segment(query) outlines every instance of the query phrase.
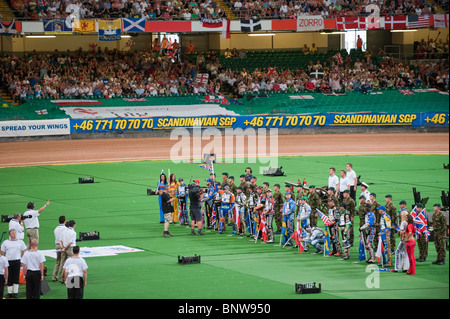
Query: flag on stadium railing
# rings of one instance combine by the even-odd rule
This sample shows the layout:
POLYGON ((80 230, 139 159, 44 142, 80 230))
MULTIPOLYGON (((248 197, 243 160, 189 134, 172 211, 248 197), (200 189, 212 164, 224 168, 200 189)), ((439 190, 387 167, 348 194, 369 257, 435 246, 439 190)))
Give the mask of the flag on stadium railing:
POLYGON ((67 19, 43 19, 44 32, 47 34, 52 33, 56 33, 60 34, 67 33, 72 33, 73 31, 72 21, 67 19))
POLYGON ((426 210, 425 208, 419 213, 416 205, 411 212, 411 214, 413 217, 414 224, 415 228, 415 232, 416 236, 420 236, 421 234, 425 234, 426 236, 427 241, 428 241, 430 233, 429 234, 427 223, 427 219, 426 210))
POLYGON ((363 234, 361 232, 360 237, 359 254, 359 261, 361 261, 365 260, 365 246, 363 234))
POLYGON ((207 169, 212 173, 213 173, 213 169, 212 165, 202 164, 198 166, 205 169, 207 169))
POLYGON ((449 14, 437 14, 433 15, 434 22, 433 24, 435 28, 448 28, 449 26, 449 14))
POLYGON ((316 207, 316 210, 323 222, 324 222, 325 226, 329 226, 333 224, 333 222, 324 214, 319 210, 316 207))
POLYGON ((408 18, 408 27, 409 29, 422 28, 429 28, 430 26, 430 19, 429 15, 423 15, 419 16, 413 15, 409 15, 408 18))
POLYGON ((378 16, 368 16, 370 17, 366 17, 365 26, 365 30, 370 30, 377 29, 381 28, 381 18, 378 16))
POLYGON ((407 28, 407 24, 408 20, 407 21, 407 16, 386 16, 384 19, 384 29, 388 30, 405 29, 407 28))
POLYGON ((121 40, 121 19, 107 20, 99 19, 98 22, 98 37, 99 41, 116 41, 121 40))
POLYGON ((241 32, 252 32, 261 30, 262 28, 260 19, 240 19, 240 26, 241 32))
POLYGON ((5 35, 12 35, 20 33, 22 30, 22 26, 21 22, 15 22, 14 20, 12 21, 0 21, 0 34, 5 35))
MULTIPOLYGON (((348 17, 340 17, 336 18, 336 26, 337 30, 345 30, 358 29, 360 21, 359 17, 350 16, 348 17)), ((363 20, 364 28, 365 30, 365 20, 363 20)), ((360 17, 364 19, 366 18, 362 17, 360 17)))
POLYGON ((222 18, 216 19, 207 19, 205 18, 200 21, 202 21, 202 25, 205 29, 206 28, 220 29, 222 33, 221 34, 221 38, 225 38, 227 39, 231 37, 230 32, 230 19, 220 19, 222 18))
POLYGON ((36 110, 35 112, 40 115, 44 115, 49 113, 48 112, 47 109, 42 109, 44 110, 36 110))
POLYGON ((380 262, 382 257, 382 255, 385 249, 384 248, 384 247, 381 236, 379 236, 378 239, 378 245, 376 255, 377 262, 380 262))
POLYGON ((122 25, 122 32, 131 32, 135 33, 140 32, 145 32, 145 18, 123 18, 121 19, 122 25))
POLYGON ((74 32, 83 33, 95 33, 96 31, 96 19, 74 19, 73 24, 73 30, 74 32))

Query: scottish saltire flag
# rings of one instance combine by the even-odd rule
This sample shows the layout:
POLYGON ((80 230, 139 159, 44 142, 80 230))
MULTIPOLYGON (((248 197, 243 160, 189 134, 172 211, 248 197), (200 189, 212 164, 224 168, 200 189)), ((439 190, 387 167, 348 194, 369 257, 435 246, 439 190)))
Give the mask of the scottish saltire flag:
POLYGON ((365 255, 365 246, 363 234, 360 234, 360 238, 359 253, 359 261, 361 261, 365 260, 366 256, 365 255))
POLYGON ((202 164, 198 166, 205 169, 207 169, 212 173, 213 173, 213 169, 212 165, 202 164))
POLYGON ((139 32, 145 32, 145 18, 122 18, 122 32, 136 33, 139 32))
POLYGON ((330 239, 328 229, 329 228, 325 227, 324 236, 324 254, 329 255, 330 253, 330 239))
POLYGON ((320 210, 316 209, 316 210, 323 222, 324 222, 325 226, 329 226, 333 224, 333 223, 327 216, 323 214, 320 210))

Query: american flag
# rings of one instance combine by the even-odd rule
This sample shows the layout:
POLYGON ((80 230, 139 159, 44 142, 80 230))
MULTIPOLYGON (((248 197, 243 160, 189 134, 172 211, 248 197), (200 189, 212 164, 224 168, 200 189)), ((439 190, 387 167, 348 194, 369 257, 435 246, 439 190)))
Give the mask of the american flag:
POLYGON ((316 209, 316 210, 323 222, 324 222, 325 226, 329 226, 334 224, 333 223, 327 216, 323 214, 320 210, 316 209))
POLYGON ((411 15, 412 16, 408 16, 408 27, 409 29, 420 28, 428 28, 430 25, 430 17, 427 15, 423 15, 419 16, 411 15))

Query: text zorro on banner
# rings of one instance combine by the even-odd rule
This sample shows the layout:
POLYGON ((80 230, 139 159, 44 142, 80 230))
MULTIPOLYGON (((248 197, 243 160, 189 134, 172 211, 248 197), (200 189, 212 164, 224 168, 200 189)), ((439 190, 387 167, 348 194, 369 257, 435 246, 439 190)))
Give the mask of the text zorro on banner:
POLYGON ((324 21, 323 17, 319 16, 299 16, 297 19, 297 31, 307 31, 320 30, 324 29, 324 21))

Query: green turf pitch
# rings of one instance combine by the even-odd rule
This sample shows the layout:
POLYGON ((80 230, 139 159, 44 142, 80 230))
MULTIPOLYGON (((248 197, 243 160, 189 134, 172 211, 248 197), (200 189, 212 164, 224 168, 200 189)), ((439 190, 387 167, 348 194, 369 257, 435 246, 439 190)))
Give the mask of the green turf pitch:
MULTIPOLYGON (((159 211, 157 196, 146 196, 147 188, 156 188, 157 180, 162 169, 167 173, 168 169, 188 182, 194 178, 207 179, 210 172, 199 167, 197 163, 174 164, 169 161, 138 161, 127 162, 6 168, 0 169, 0 214, 8 214, 25 211, 27 202, 34 201, 39 208, 50 198, 51 204, 40 216, 40 249, 54 249, 53 231, 61 214, 77 221, 76 232, 100 231, 101 240, 79 242, 79 246, 98 246, 123 245, 144 250, 140 252, 120 254, 115 256, 86 258, 89 267, 85 298, 219 299, 242 298, 258 299, 347 298, 433 298, 449 298, 449 280, 448 255, 444 266, 431 265, 436 257, 433 241, 429 243, 429 256, 426 263, 417 263, 416 276, 407 276, 403 273, 371 272, 365 263, 355 263, 358 259, 358 230, 355 231, 355 246, 351 249, 351 260, 344 261, 337 258, 307 253, 300 254, 296 249, 278 247, 272 244, 255 243, 248 238, 231 235, 230 226, 222 236, 213 231, 207 231, 205 236, 189 236, 189 228, 177 224, 169 226, 173 238, 162 238, 163 226, 159 222, 159 211), (305 295, 295 294, 295 283, 317 282, 322 284, 322 293, 305 295), (201 255, 201 264, 178 265, 177 256, 192 256, 201 255), (94 184, 78 184, 78 177, 92 177, 96 180, 94 184)), ((215 168, 218 178, 223 171, 235 176, 237 183, 246 166, 252 166, 261 186, 265 180, 271 185, 306 178, 309 185, 323 186, 327 184, 329 166, 336 167, 338 173, 350 161, 361 180, 370 184, 369 190, 376 193, 378 202, 383 204, 385 194, 392 194, 396 207, 401 199, 413 203, 412 187, 416 187, 423 197, 430 197, 425 209, 432 211, 432 204, 440 201, 441 190, 448 190, 449 176, 442 164, 448 163, 448 155, 375 155, 371 156, 302 156, 280 157, 278 164, 287 173, 286 177, 266 177, 258 173, 258 163, 216 163, 215 168)), ((47 258, 48 278, 51 290, 43 299, 67 298, 64 285, 50 281, 55 259, 47 258)), ((0 232, 7 231, 8 224, 0 223, 0 232)), ((21 297, 25 296, 24 287, 20 287, 21 297)))

